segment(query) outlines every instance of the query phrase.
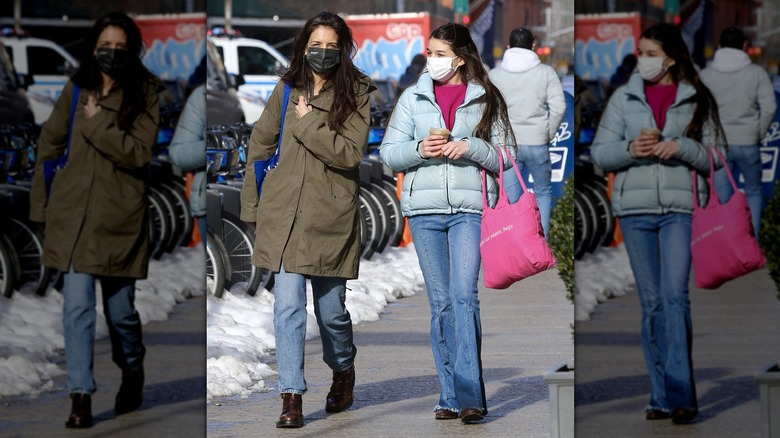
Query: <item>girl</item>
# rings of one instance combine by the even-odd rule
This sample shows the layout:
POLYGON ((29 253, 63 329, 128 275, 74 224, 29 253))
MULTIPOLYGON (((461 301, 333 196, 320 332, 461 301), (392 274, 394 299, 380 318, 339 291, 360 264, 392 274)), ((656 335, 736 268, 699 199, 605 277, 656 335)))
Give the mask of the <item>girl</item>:
MULTIPOLYGON (((691 355, 692 333, 688 286, 691 257, 690 251, 693 202, 692 171, 710 172, 707 145, 723 146, 725 141, 713 96, 699 79, 679 30, 672 25, 663 23, 645 29, 639 42, 638 73, 633 74, 628 83, 615 91, 602 117, 592 148, 592 158, 603 170, 617 173, 612 196, 612 208, 618 218, 636 282, 642 308, 642 338, 645 359, 652 386, 652 393, 645 411, 647 420, 670 418, 676 423, 690 423, 698 413, 691 355)), ((706 184, 700 184, 702 194, 706 196, 706 184)))
POLYGON ((65 426, 71 428, 86 428, 92 425, 91 396, 96 390, 93 374, 93 356, 95 329, 95 279, 101 281, 103 305, 112 345, 113 360, 122 370, 122 384, 116 397, 115 412, 121 414, 137 409, 142 402, 144 346, 142 342, 141 321, 134 307, 135 280, 146 278, 149 252, 146 194, 146 175, 157 133, 159 116, 158 94, 164 87, 141 63, 143 45, 139 28, 127 15, 114 12, 95 22, 85 45, 90 48, 81 61, 79 69, 64 89, 42 131, 31 197, 30 220, 46 223, 43 263, 64 273, 63 298, 63 316, 69 392, 72 400, 72 411, 65 426), (48 195, 44 181, 43 162, 63 155, 69 141, 68 165, 56 174, 48 195), (78 85, 77 104, 71 121, 71 103, 76 89, 78 85))
MULTIPOLYGON (((248 162, 269 158, 276 150, 278 137, 283 136, 278 167, 267 173, 259 200, 255 184, 245 183, 242 190, 242 220, 258 225, 253 264, 275 271, 274 304, 274 320, 280 389, 283 405, 277 428, 303 427, 302 396, 307 389, 304 373, 304 344, 306 332, 306 280, 310 279, 314 297, 314 310, 320 330, 325 361, 333 371, 333 383, 326 401, 326 411, 334 413, 348 409, 353 402, 355 348, 353 341, 351 317, 345 307, 346 280, 357 278, 360 240, 358 208, 359 166, 367 147, 369 116, 369 94, 376 86, 351 63, 356 49, 350 30, 343 19, 332 13, 324 12, 308 20, 296 41, 291 65, 275 89, 251 136, 248 162), (292 88, 286 112, 281 114, 285 84, 292 88), (282 117, 285 123, 283 132, 279 132, 282 117)), ((247 166, 246 181, 255 181, 254 166, 247 166)))
MULTIPOLYGON (((495 145, 509 145, 514 156, 514 145, 506 105, 499 91, 492 85, 467 27, 451 23, 435 29, 429 39, 427 69, 413 86, 403 92, 390 120, 380 150, 382 160, 395 171, 406 171, 401 200, 403 214, 407 217, 423 274, 431 308, 431 344, 441 386, 439 402, 435 409, 435 419, 460 419, 465 423, 482 420, 487 412, 481 361, 481 327, 477 284, 480 265, 479 247, 482 204, 481 168, 496 172, 502 164, 495 145), (451 135, 429 134, 431 128, 445 128, 451 135)), ((503 166, 509 165, 511 157, 504 155, 503 166)), ((491 197, 495 198, 496 186, 490 185, 491 197)))

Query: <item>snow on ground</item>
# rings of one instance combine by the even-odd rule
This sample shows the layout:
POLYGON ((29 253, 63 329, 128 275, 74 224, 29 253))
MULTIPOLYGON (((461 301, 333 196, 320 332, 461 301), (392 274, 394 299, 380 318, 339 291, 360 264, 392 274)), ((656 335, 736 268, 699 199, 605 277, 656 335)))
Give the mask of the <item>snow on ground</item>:
POLYGON ((580 260, 575 261, 575 321, 585 321, 590 319, 590 315, 598 304, 616 296, 623 296, 627 292, 635 289, 635 283, 624 244, 620 244, 616 247, 601 247, 591 254, 587 254, 580 260))
MULTIPOLYGON (((23 286, 21 291, 16 291, 10 299, 0 297, 0 396, 28 395, 35 396, 44 391, 57 390, 52 379, 65 374, 62 317, 62 295, 51 287, 43 297, 38 297, 23 286)), ((166 320, 176 303, 193 296, 202 296, 205 292, 205 251, 199 246, 195 248, 178 248, 174 253, 164 255, 159 261, 151 260, 148 278, 137 282, 135 303, 143 324, 153 321, 166 320)), ((96 339, 108 337, 108 330, 103 316, 102 305, 97 304, 96 339)), ((97 281, 97 303, 101 303, 100 285, 97 281)))
MULTIPOLYGON (((263 290, 254 297, 244 294, 240 286, 235 286, 220 299, 209 296, 207 302, 207 390, 208 398, 238 395, 246 399, 251 393, 271 389, 265 386, 264 379, 277 373, 267 364, 275 361, 274 353, 275 345, 273 322, 273 294, 263 290)), ((424 284, 414 247, 410 245, 404 248, 389 248, 382 254, 375 254, 370 261, 361 260, 359 278, 347 282, 346 306, 351 315, 354 324, 378 320, 386 305, 400 298, 424 292, 424 284)), ((307 283, 308 304, 307 339, 317 338, 319 334, 313 310, 311 284, 307 283)))

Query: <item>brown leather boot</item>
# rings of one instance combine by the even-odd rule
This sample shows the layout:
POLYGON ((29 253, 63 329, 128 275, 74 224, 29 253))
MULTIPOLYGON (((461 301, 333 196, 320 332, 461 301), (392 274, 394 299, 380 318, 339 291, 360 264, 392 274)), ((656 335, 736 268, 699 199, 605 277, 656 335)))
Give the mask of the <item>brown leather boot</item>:
POLYGON ((139 408, 143 401, 144 371, 143 366, 130 370, 122 370, 122 380, 119 391, 115 400, 115 415, 121 415, 133 411, 139 408))
POLYGON ((276 425, 277 428, 299 428, 303 426, 304 421, 304 417, 302 413, 302 396, 298 394, 288 393, 283 393, 281 396, 283 404, 282 413, 276 425))
POLYGON ((88 428, 93 426, 93 418, 91 412, 91 395, 87 394, 74 393, 69 395, 72 401, 72 406, 71 413, 66 424, 66 428, 88 428))
POLYGON ((352 406, 353 402, 353 392, 355 381, 355 372, 354 365, 345 371, 333 373, 333 382, 326 400, 326 412, 331 413, 337 413, 345 410, 352 406))

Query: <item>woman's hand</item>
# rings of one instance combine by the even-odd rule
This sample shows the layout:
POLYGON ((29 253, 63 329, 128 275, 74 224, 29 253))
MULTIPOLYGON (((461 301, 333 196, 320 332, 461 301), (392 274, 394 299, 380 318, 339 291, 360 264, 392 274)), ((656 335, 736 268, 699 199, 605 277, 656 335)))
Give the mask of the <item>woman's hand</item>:
POLYGON ((423 139, 419 146, 419 150, 420 154, 423 158, 439 158, 443 157, 442 151, 443 147, 447 142, 447 138, 441 135, 429 135, 423 139))
POLYGON ((462 158, 468 150, 468 142, 465 140, 461 140, 459 141, 452 141, 445 144, 442 148, 442 155, 450 159, 455 160, 462 158))
POLYGON ((89 94, 87 103, 84 108, 84 114, 86 119, 88 120, 96 114, 102 110, 101 106, 97 104, 97 101, 94 95, 89 94))
POLYGON ((295 108, 296 117, 300 120, 303 117, 309 112, 313 111, 312 105, 307 105, 307 100, 301 95, 298 100, 298 102, 295 108))
POLYGON ((655 145, 658 144, 658 137, 653 135, 638 135, 632 142, 629 150, 630 154, 636 158, 641 158, 652 157, 655 145))
POLYGON ((674 157, 679 150, 679 141, 675 140, 665 141, 659 142, 653 146, 652 150, 652 154, 663 160, 668 160, 674 157))

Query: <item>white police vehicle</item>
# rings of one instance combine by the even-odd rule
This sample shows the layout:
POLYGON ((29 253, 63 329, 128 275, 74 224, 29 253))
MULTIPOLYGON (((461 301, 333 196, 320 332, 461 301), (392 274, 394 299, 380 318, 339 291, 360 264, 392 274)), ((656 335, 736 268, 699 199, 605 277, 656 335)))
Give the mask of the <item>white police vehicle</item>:
POLYGON ((29 75, 33 82, 27 89, 27 94, 36 124, 42 124, 47 120, 53 108, 55 103, 71 74, 77 70, 78 62, 70 53, 52 41, 15 34, 4 28, 0 38, 14 64, 16 71, 22 75, 29 75))
POLYGON ((223 29, 215 28, 209 31, 209 40, 217 47, 228 73, 243 78, 243 82, 238 88, 238 93, 247 123, 252 123, 256 122, 263 110, 266 102, 280 78, 289 65, 289 60, 272 46, 260 40, 241 37, 236 34, 228 35, 223 29), (258 98, 262 100, 262 104, 258 102, 258 98))

